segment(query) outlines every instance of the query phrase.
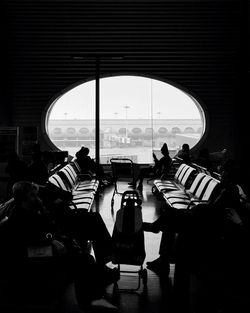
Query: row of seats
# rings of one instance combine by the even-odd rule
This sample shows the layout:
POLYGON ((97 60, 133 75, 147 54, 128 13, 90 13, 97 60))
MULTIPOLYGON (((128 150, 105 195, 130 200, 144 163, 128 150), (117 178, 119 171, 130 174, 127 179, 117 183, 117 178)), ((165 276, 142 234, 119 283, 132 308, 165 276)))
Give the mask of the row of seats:
POLYGON ((169 180, 164 180, 158 179, 154 181, 153 193, 157 193, 161 195, 165 200, 170 207, 177 209, 189 209, 198 203, 207 202, 212 199, 215 195, 217 190, 218 190, 220 181, 217 179, 209 175, 204 173, 200 173, 193 167, 189 165, 182 163, 177 170, 175 175, 173 179, 169 180))
POLYGON ((175 190, 184 189, 189 181, 195 173, 196 171, 194 168, 184 163, 180 164, 173 178, 173 179, 164 180, 160 179, 155 179, 154 182, 154 186, 152 187, 152 191, 154 194, 158 192, 159 193, 164 193, 167 189, 168 191, 175 190))
POLYGON ((74 209, 84 209, 90 212, 93 202, 98 190, 99 182, 97 179, 92 177, 89 173, 83 174, 81 173, 78 165, 76 161, 67 164, 58 171, 49 177, 49 182, 60 188, 65 191, 71 192, 73 198, 69 208, 74 209))
MULTIPOLYGON (((92 177, 89 173, 82 174, 77 163, 78 162, 71 162, 61 167, 49 177, 48 181, 59 188, 63 190, 71 193, 73 197, 70 207, 72 209, 84 209, 90 211, 95 197, 98 191, 99 183, 97 179, 92 177)), ((14 197, 5 202, 0 204, 0 225, 4 223, 8 218, 7 218, 11 211, 13 207, 14 203, 14 197)))

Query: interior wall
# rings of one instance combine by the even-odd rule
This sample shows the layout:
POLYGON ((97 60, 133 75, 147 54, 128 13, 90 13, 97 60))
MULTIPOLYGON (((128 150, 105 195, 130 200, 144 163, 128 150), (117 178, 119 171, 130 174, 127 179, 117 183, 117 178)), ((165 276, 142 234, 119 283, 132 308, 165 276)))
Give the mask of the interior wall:
POLYGON ((2 25, 4 48, 1 54, 2 75, 1 92, 1 109, 0 125, 21 126, 38 126, 42 148, 48 148, 41 131, 43 122, 42 118, 44 110, 55 96, 69 86, 95 75, 95 64, 94 57, 97 53, 103 56, 101 63, 101 74, 106 75, 123 73, 147 75, 168 81, 181 86, 200 100, 209 118, 208 129, 202 145, 208 147, 212 151, 228 148, 232 156, 241 164, 244 158, 242 151, 243 135, 247 130, 244 117, 246 88, 246 42, 244 37, 247 9, 244 1, 98 1, 58 1, 22 1, 5 0, 2 5, 4 17, 2 25), (105 53, 124 56, 123 60, 111 60, 105 57, 105 53), (85 56, 84 60, 74 59, 78 55, 85 56))

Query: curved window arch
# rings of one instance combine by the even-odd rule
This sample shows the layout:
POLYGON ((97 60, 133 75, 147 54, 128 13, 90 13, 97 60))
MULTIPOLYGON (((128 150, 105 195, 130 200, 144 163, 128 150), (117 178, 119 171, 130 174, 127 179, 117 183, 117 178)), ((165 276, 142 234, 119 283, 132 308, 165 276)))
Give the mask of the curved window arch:
POLYGON ((194 133, 195 132, 193 128, 191 127, 187 127, 184 129, 184 133, 194 133))
POLYGON ((162 136, 166 136, 166 135, 168 132, 167 128, 165 127, 160 127, 158 130, 158 134, 162 136))
POLYGON ((52 130, 52 135, 55 136, 62 136, 63 134, 62 129, 59 127, 57 127, 52 130))
POLYGON ((145 128, 145 129, 144 133, 148 135, 151 135, 155 133, 154 129, 152 127, 149 127, 145 128))
POLYGON ((132 134, 137 135, 143 134, 142 133, 142 129, 138 127, 136 127, 132 129, 132 134))
POLYGON ((181 133, 181 129, 178 127, 173 127, 171 130, 172 133, 174 134, 181 133))
POLYGON ((79 135, 83 136, 87 136, 89 133, 90 132, 88 128, 84 127, 83 127, 81 128, 80 128, 78 132, 79 134, 79 135))
POLYGON ((95 80, 84 81, 70 88, 51 103, 47 111, 45 128, 51 143, 60 149, 69 151, 70 156, 74 156, 76 152, 83 145, 89 147, 91 156, 95 158, 95 144, 96 136, 99 136, 100 145, 100 162, 110 156, 128 156, 138 163, 147 163, 152 162, 152 150, 159 150, 164 142, 168 144, 171 156, 174 156, 183 143, 190 143, 190 148, 194 147, 201 139, 205 131, 206 122, 204 112, 200 104, 193 96, 182 89, 164 81, 141 76, 120 75, 100 78, 100 111, 99 124, 100 134, 96 134, 95 107, 95 80), (77 140, 71 139, 67 134, 67 128, 75 128, 77 140), (61 134, 52 132, 57 128, 61 128, 61 134), (193 132, 188 132, 191 128, 193 132))
POLYGON ((121 128, 118 130, 118 134, 123 135, 125 135, 127 131, 127 129, 123 127, 124 128, 121 128))
POLYGON ((66 134, 69 136, 75 136, 76 134, 76 129, 73 127, 68 127, 66 131, 66 134))

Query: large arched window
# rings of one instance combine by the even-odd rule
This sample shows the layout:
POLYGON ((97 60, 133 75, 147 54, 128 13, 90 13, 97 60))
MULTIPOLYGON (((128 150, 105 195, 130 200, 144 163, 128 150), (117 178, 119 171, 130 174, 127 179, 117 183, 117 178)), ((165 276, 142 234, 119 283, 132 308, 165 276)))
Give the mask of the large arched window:
POLYGON ((198 143, 205 131, 205 117, 201 106, 195 98, 183 90, 163 81, 141 76, 113 76, 100 79, 100 109, 99 128, 105 130, 100 134, 95 134, 95 80, 87 81, 72 88, 58 97, 49 107, 46 118, 46 130, 50 140, 56 147, 62 150, 67 150, 72 157, 83 145, 89 147, 91 156, 95 157, 95 138, 99 135, 100 147, 100 164, 114 156, 131 157, 135 163, 147 163, 152 162, 152 150, 159 151, 163 142, 168 144, 171 156, 175 155, 183 143, 189 143, 191 148, 198 143))

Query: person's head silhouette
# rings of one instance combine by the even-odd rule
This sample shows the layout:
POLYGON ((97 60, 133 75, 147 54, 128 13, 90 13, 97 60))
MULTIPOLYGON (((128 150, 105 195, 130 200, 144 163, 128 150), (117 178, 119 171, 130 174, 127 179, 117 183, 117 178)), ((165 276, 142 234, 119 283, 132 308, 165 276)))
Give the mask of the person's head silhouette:
POLYGON ((166 143, 164 143, 161 149, 161 153, 165 156, 169 154, 169 152, 168 147, 166 143))

